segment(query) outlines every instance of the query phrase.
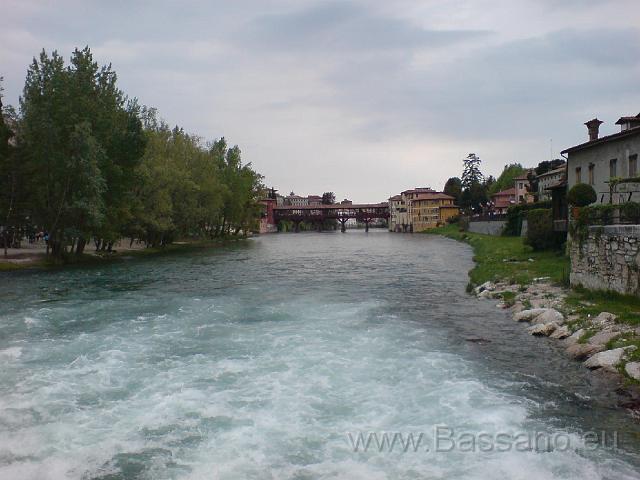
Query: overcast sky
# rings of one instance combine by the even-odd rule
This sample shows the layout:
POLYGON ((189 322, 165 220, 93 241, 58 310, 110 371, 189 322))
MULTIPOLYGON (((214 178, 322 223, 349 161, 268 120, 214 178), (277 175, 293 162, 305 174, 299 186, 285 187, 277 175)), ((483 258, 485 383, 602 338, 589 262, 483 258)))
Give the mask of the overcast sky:
POLYGON ((317 194, 330 190, 356 201, 380 201, 401 190, 421 185, 441 189, 447 177, 460 175, 462 159, 472 151, 483 159, 483 173, 497 176, 505 163, 518 162, 530 167, 587 138, 584 122, 596 116, 603 120, 602 133, 614 133, 618 116, 640 113, 640 0, 418 0, 342 2, 291 0, 175 1, 3 0, 0 21, 0 75, 4 76, 5 103, 17 105, 29 61, 42 49, 57 50, 67 58, 75 47, 90 46, 99 63, 112 63, 124 92, 155 108, 165 120, 210 140, 223 136, 243 150, 243 158, 266 176, 266 183, 284 193, 317 194))

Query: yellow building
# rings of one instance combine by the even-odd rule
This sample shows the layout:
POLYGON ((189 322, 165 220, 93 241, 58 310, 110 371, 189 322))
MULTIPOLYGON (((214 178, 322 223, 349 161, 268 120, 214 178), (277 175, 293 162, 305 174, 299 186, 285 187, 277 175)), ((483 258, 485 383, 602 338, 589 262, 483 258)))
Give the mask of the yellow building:
POLYGON ((407 206, 407 215, 412 226, 412 230, 416 232, 444 225, 448 219, 459 214, 459 207, 454 204, 454 198, 443 193, 437 192, 421 192, 414 194, 407 206))

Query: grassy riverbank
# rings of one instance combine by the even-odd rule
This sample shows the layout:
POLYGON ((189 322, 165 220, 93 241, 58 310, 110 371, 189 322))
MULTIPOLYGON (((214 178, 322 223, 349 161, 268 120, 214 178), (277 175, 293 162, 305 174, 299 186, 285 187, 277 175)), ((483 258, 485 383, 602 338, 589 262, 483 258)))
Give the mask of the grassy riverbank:
MULTIPOLYGON (((475 266, 469 273, 472 286, 479 285, 487 281, 503 281, 524 286, 533 282, 535 278, 547 277, 549 281, 567 288, 568 284, 570 265, 568 257, 561 252, 546 251, 535 252, 518 237, 509 237, 493 236, 468 232, 460 232, 456 225, 449 225, 445 227, 430 230, 426 233, 442 235, 460 241, 464 241, 473 247, 475 266)), ((570 291, 566 301, 567 307, 582 317, 587 317, 605 311, 617 315, 620 322, 632 325, 640 325, 640 298, 619 294, 614 292, 592 291, 581 288, 575 288, 570 291)))
POLYGON ((470 280, 473 285, 478 285, 488 281, 507 281, 514 284, 525 285, 531 283, 535 278, 548 277, 551 282, 561 284, 566 284, 568 279, 569 265, 568 259, 562 252, 535 252, 528 246, 523 243, 523 239, 519 237, 502 237, 466 232, 460 232, 456 225, 449 225, 445 227, 430 230, 424 233, 444 235, 449 238, 468 243, 473 247, 475 266, 469 273, 470 280))

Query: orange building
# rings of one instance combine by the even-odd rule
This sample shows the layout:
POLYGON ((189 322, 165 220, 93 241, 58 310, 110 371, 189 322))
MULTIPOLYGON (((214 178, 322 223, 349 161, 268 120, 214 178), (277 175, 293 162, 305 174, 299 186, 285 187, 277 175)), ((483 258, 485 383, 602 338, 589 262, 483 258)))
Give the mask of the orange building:
POLYGON ((454 204, 454 197, 448 195, 440 192, 435 192, 416 192, 407 206, 407 215, 413 231, 417 232, 428 229, 437 227, 445 224, 448 219, 459 214, 459 207, 454 204))

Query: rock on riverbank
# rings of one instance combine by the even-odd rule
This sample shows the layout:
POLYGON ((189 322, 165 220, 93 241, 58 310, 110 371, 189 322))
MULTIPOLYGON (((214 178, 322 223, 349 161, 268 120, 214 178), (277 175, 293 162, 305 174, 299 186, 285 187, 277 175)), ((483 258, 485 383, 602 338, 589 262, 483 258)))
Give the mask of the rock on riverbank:
POLYGON ((586 368, 615 377, 619 385, 618 392, 634 400, 622 402, 629 409, 640 419, 640 389, 635 385, 629 386, 626 377, 640 382, 640 362, 630 361, 629 355, 636 347, 620 345, 619 341, 629 341, 640 337, 640 329, 616 322, 616 316, 608 312, 602 312, 594 317, 581 317, 566 305, 567 290, 551 284, 545 279, 537 279, 534 283, 525 287, 499 282, 486 282, 472 290, 478 298, 490 300, 500 300, 496 307, 510 310, 514 320, 525 325, 529 334, 540 337, 547 337, 559 342, 569 357, 577 361, 581 361, 586 368))

